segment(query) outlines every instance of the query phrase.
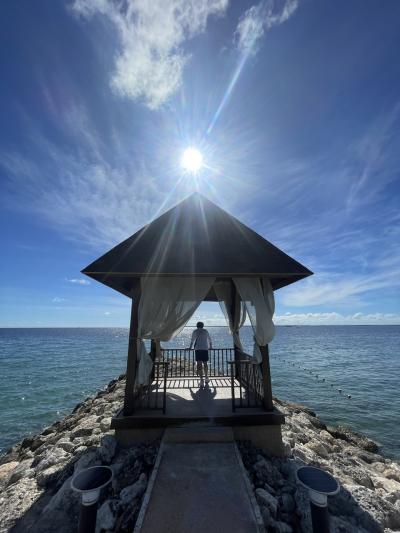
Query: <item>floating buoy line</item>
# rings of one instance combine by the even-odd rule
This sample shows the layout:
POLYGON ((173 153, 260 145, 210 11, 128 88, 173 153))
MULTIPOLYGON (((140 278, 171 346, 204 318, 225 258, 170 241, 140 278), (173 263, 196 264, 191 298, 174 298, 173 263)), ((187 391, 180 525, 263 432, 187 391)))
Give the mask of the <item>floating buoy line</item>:
POLYGON ((354 398, 349 392, 345 391, 341 387, 336 384, 329 381, 320 374, 315 371, 304 366, 304 364, 294 361, 283 358, 277 355, 272 355, 272 357, 277 360, 284 363, 288 366, 297 369, 301 370, 310 376, 314 377, 318 383, 324 384, 329 387, 333 390, 338 393, 338 395, 344 399, 351 400, 354 398))

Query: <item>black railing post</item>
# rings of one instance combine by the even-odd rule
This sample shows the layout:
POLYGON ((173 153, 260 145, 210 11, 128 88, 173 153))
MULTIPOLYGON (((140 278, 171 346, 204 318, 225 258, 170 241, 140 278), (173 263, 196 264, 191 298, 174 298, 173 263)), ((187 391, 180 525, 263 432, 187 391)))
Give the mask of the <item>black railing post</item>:
POLYGON ((164 381, 163 400, 163 413, 165 416, 166 410, 166 395, 167 383, 168 371, 169 363, 167 362, 168 363, 164 363, 164 381))
POLYGON ((232 363, 230 364, 231 376, 231 387, 232 407, 232 411, 235 412, 235 407, 236 409, 235 402, 235 371, 234 364, 232 363))

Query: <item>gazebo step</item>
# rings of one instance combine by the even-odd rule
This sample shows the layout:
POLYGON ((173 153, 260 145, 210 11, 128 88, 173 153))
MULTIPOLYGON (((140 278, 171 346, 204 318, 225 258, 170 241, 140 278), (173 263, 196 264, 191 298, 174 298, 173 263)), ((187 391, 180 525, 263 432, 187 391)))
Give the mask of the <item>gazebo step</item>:
POLYGON ((164 442, 186 443, 215 442, 233 442, 234 440, 233 432, 231 427, 213 427, 199 425, 198 426, 171 428, 166 428, 164 435, 164 442))

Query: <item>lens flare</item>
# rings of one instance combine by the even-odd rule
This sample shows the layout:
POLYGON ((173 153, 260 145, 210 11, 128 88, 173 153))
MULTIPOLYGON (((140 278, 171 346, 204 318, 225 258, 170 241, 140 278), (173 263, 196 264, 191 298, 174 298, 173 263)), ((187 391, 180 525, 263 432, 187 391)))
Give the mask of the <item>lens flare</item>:
POLYGON ((202 168, 203 164, 203 157, 201 153, 197 149, 193 148, 187 148, 183 153, 181 161, 181 165, 186 172, 196 173, 202 168))

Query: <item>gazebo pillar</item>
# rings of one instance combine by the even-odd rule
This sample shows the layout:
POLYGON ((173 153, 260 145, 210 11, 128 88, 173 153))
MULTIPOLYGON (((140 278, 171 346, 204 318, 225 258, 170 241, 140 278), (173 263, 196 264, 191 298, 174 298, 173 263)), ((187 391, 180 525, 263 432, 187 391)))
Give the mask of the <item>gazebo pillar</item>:
POLYGON ((273 411, 272 390, 272 385, 270 368, 269 355, 269 349, 268 345, 265 346, 259 346, 260 351, 262 356, 262 371, 263 383, 264 403, 264 407, 266 411, 273 411))
POLYGON ((128 351, 126 375, 126 381, 124 403, 124 415, 131 415, 134 411, 134 390, 136 378, 137 363, 138 357, 137 343, 138 335, 138 313, 140 297, 140 292, 136 290, 132 300, 130 325, 128 347, 128 351))

